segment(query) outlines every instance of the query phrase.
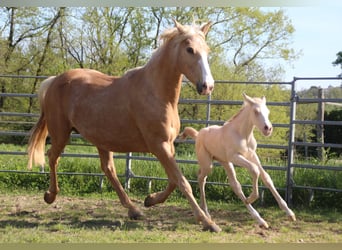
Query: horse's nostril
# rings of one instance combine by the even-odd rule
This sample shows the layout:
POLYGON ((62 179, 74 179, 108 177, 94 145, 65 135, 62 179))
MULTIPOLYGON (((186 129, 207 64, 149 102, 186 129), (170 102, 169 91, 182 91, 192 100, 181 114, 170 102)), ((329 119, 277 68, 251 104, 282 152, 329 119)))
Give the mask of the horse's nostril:
POLYGON ((266 124, 264 128, 266 132, 267 131, 272 131, 273 127, 272 129, 272 126, 268 126, 266 124))

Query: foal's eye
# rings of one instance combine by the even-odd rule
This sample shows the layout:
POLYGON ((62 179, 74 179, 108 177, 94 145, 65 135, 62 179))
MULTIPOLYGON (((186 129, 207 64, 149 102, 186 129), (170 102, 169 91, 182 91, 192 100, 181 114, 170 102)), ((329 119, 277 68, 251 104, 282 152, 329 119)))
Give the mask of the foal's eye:
POLYGON ((193 48, 189 47, 186 49, 189 54, 194 54, 194 52, 193 48))
POLYGON ((255 115, 259 115, 261 113, 260 109, 256 108, 254 111, 255 115))

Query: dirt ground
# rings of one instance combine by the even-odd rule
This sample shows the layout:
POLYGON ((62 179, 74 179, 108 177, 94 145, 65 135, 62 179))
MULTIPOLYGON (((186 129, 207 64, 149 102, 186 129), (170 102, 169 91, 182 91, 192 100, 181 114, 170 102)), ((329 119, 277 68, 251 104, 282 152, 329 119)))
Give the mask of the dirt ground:
POLYGON ((216 204, 211 202, 209 206, 213 219, 221 228, 223 232, 215 234, 201 231, 201 225, 196 223, 189 206, 186 201, 168 202, 149 208, 144 208, 142 199, 134 199, 135 203, 143 210, 145 217, 140 220, 130 220, 127 216, 127 210, 121 206, 117 198, 99 197, 90 198, 58 196, 56 202, 50 205, 44 203, 42 195, 29 194, 25 195, 0 193, 0 242, 43 242, 48 241, 63 242, 216 242, 220 243, 233 242, 342 242, 342 214, 338 211, 294 211, 297 215, 297 222, 287 221, 285 214, 276 207, 261 208, 257 209, 264 218, 270 225, 270 229, 264 229, 257 226, 243 205, 216 204))

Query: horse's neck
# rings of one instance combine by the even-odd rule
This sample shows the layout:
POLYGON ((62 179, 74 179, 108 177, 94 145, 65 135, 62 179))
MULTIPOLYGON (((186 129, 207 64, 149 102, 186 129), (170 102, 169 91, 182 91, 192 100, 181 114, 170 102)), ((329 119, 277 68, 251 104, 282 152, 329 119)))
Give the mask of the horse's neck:
POLYGON ((176 61, 174 61, 170 58, 174 58, 170 49, 164 47, 157 51, 156 51, 150 61, 146 64, 145 69, 146 74, 149 75, 149 84, 151 84, 151 87, 159 97, 164 99, 167 103, 172 103, 173 106, 177 106, 179 100, 180 92, 181 88, 182 74, 178 71, 176 61))
POLYGON ((254 126, 251 119, 250 120, 249 112, 247 109, 247 107, 246 107, 244 108, 228 122, 226 122, 230 124, 229 126, 233 127, 233 128, 240 136, 248 139, 249 138, 252 136, 253 138, 253 134, 254 126))

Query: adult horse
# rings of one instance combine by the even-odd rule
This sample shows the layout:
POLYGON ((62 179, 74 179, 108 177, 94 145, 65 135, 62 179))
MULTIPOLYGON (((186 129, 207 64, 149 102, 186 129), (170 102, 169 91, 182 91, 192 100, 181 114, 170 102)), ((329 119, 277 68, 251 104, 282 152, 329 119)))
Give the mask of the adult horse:
POLYGON ((174 157, 175 151, 173 143, 179 132, 180 124, 177 106, 181 89, 182 75, 186 76, 196 87, 199 94, 210 94, 215 84, 207 60, 209 49, 205 41, 205 37, 210 27, 210 22, 200 27, 183 25, 174 20, 175 27, 167 30, 161 35, 162 44, 154 53, 146 65, 129 71, 121 77, 109 76, 97 71, 88 69, 73 69, 55 77, 50 77, 42 83, 38 94, 41 107, 41 114, 37 123, 33 128, 28 147, 29 160, 28 167, 32 168, 32 161, 43 166, 45 162, 44 152, 45 140, 49 133, 51 140, 51 147, 48 152, 50 171, 50 186, 43 199, 50 204, 54 201, 59 190, 56 173, 59 157, 65 146, 73 129, 78 131, 82 136, 96 146, 100 157, 101 167, 117 193, 122 205, 127 208, 129 217, 136 219, 142 216, 142 212, 132 203, 119 181, 115 169, 112 152, 151 152, 156 156, 163 166, 168 176, 168 185, 166 190, 148 195, 145 200, 145 206, 151 206, 165 201, 171 192, 178 187, 188 200, 193 210, 196 219, 202 222, 205 230, 220 231, 219 227, 207 217, 198 205, 193 195, 191 187, 177 165, 174 157))
POLYGON ((278 203, 279 207, 284 210, 289 218, 294 221, 296 220, 295 215, 278 193, 269 174, 264 170, 256 153, 257 144, 253 132, 256 126, 265 137, 271 135, 273 129, 268 117, 269 115, 269 110, 266 105, 266 98, 252 98, 243 93, 244 99, 244 104, 240 111, 222 126, 215 125, 204 128, 198 131, 190 127, 186 127, 180 136, 184 139, 188 136, 196 140, 195 148, 198 161, 200 167, 198 177, 200 193, 200 205, 204 212, 210 217, 205 198, 205 185, 207 176, 211 172, 213 159, 215 159, 223 165, 228 177, 230 186, 239 198, 243 201, 251 215, 258 223, 262 227, 269 228, 268 224, 251 205, 258 197, 258 180, 259 175, 267 188, 268 187, 278 203), (237 179, 233 164, 239 165, 248 169, 252 177, 252 192, 247 199, 242 190, 241 185, 237 179))

